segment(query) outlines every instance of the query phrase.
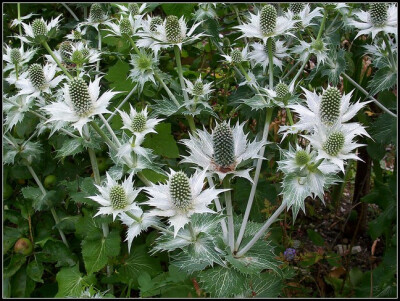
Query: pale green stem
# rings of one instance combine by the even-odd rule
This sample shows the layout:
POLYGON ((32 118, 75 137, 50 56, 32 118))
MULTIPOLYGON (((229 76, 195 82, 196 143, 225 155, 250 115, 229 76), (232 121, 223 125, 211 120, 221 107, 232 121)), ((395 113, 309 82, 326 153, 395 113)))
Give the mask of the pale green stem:
POLYGON ((18 64, 19 63, 15 64, 16 77, 17 81, 19 77, 18 67, 18 64))
POLYGON ((394 117, 397 118, 397 115, 393 113, 379 102, 379 101, 372 96, 364 89, 349 76, 346 73, 342 72, 341 74, 349 81, 359 90, 366 96, 368 97, 385 112, 394 117))
POLYGON ((273 59, 272 42, 272 38, 271 38, 267 40, 268 53, 269 61, 269 88, 272 89, 273 89, 274 85, 273 80, 273 59))
POLYGON ((177 106, 178 107, 180 107, 180 105, 176 98, 172 93, 168 87, 166 85, 163 80, 158 74, 157 72, 154 72, 154 76, 156 79, 162 86, 167 93, 168 95, 173 101, 177 106))
MULTIPOLYGON (((98 32, 98 49, 99 53, 101 53, 102 45, 102 40, 100 28, 100 24, 99 23, 98 32)), ((96 66, 96 74, 95 78, 97 79, 99 74, 98 75, 100 68, 100 60, 98 60, 96 66)))
POLYGON ((196 235, 193 227, 192 222, 189 222, 188 224, 188 228, 190 232, 192 239, 193 242, 197 241, 196 240, 196 235))
POLYGON ((118 147, 121 147, 121 144, 119 140, 115 134, 111 127, 107 121, 102 115, 103 114, 99 114, 100 119, 102 120, 106 128, 111 135, 115 142, 118 147))
MULTIPOLYGON (((20 5, 20 3, 17 3, 17 16, 19 23, 21 20, 20 5)), ((18 25, 19 31, 20 36, 22 36, 22 30, 20 22, 18 25)), ((21 45, 23 45, 23 41, 21 39, 21 45)), ((18 80, 18 77, 17 78, 18 80)))
POLYGON ((325 7, 324 10, 324 14, 322 22, 317 36, 316 40, 320 40, 325 26, 325 24, 327 17, 327 11, 325 7))
MULTIPOLYGON (((311 55, 312 54, 308 54, 308 55, 302 65, 297 73, 294 78, 293 77, 291 84, 289 85, 294 87, 294 85, 298 77, 300 76, 304 69, 311 55)), ((292 90, 295 91, 295 90, 296 89, 292 90)))
POLYGON ((397 64, 395 62, 393 53, 387 36, 384 32, 383 35, 382 33, 383 39, 386 45, 386 49, 388 50, 389 54, 389 59, 391 63, 393 71, 397 71, 397 64))
POLYGON ((244 247, 237 252, 236 257, 240 257, 244 255, 262 236, 272 223, 276 220, 286 207, 286 202, 282 202, 280 206, 266 222, 261 229, 257 232, 249 243, 244 247))
MULTIPOLYGON (((235 250, 238 250, 242 240, 246 227, 252 206, 254 199, 258 182, 263 160, 262 159, 258 159, 251 189, 246 209, 241 226, 235 246, 235 250)), ((268 107, 266 114, 266 119, 263 131, 262 140, 263 141, 267 142, 269 128, 272 117, 273 109, 268 107)), ((259 156, 263 157, 265 150, 265 145, 260 149, 259 156)))
MULTIPOLYGON (((119 110, 129 99, 132 95, 136 89, 136 85, 128 94, 111 114, 107 119, 107 122, 111 122, 111 121, 116 114, 117 110, 119 110)), ((100 127, 103 128, 105 126, 104 124, 100 127)))
POLYGON ((281 81, 282 79, 282 81, 294 71, 301 62, 299 59, 291 68, 282 78, 281 81))
POLYGON ((126 35, 128 38, 132 46, 136 53, 140 55, 140 52, 132 38, 133 37, 131 37, 128 35, 126 35))
MULTIPOLYGON (((233 211, 231 195, 231 190, 229 190, 224 192, 225 198, 225 204, 227 213, 228 223, 228 243, 232 253, 234 252, 234 228, 233 215, 233 211)), ((224 189, 230 189, 230 180, 228 176, 223 180, 223 185, 224 189)))
POLYGON ((70 9, 66 3, 61 3, 69 12, 78 23, 79 21, 79 19, 74 12, 70 9))
MULTIPOLYGON (((51 206, 50 210, 52 214, 54 220, 56 224, 61 237, 64 244, 69 248, 69 245, 65 235, 62 230, 58 228, 58 225, 60 221, 56 211, 55 210, 53 206, 51 206)), ((47 193, 41 182, 33 169, 30 165, 26 165, 32 176, 39 187, 40 188, 44 198, 47 193)))
MULTIPOLYGON (((228 241, 227 232, 227 228, 225 220, 225 218, 220 221, 222 222, 220 222, 223 234, 224 241, 226 242, 228 241)), ((218 197, 217 196, 214 200, 217 211, 217 212, 221 212, 222 211, 222 207, 218 197)), ((207 179, 210 187, 214 187, 214 183, 212 178, 211 176, 207 176, 207 179)))
POLYGON ((57 64, 67 76, 71 81, 74 78, 71 75, 58 59, 50 48, 47 42, 48 41, 42 41, 42 44, 44 47, 52 57, 57 64))

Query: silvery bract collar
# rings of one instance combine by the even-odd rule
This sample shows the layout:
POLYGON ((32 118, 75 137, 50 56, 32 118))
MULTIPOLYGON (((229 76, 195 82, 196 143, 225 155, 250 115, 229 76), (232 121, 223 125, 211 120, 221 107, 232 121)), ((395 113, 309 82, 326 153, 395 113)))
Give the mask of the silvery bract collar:
POLYGON ((320 17, 322 17, 321 10, 323 9, 320 7, 318 7, 311 11, 311 7, 308 3, 303 7, 305 8, 301 9, 297 14, 297 11, 293 12, 293 11, 289 9, 285 14, 287 19, 295 21, 294 28, 292 28, 296 30, 300 29, 304 29, 309 26, 316 25, 316 24, 310 22, 315 18, 320 17))
POLYGON ((228 55, 222 55, 220 56, 224 57, 227 62, 231 64, 239 64, 248 60, 249 56, 248 51, 248 45, 247 45, 241 50, 237 48, 233 49, 231 48, 230 54, 228 55))
POLYGON ((24 42, 30 44, 39 44, 43 41, 46 41, 49 37, 53 36, 59 25, 59 22, 62 15, 57 16, 59 17, 54 18, 49 22, 45 22, 43 18, 34 20, 29 24, 21 23, 24 29, 25 35, 21 36, 17 35, 16 37, 20 39, 24 42))
POLYGON ((140 49, 140 54, 131 54, 130 64, 134 67, 130 70, 129 77, 132 81, 137 83, 140 92, 142 92, 144 86, 146 82, 150 81, 154 84, 157 84, 154 77, 154 73, 158 71, 157 69, 158 61, 158 55, 151 53, 147 53, 144 49, 140 49))
POLYGON ((22 121, 24 117, 26 112, 27 112, 33 107, 34 103, 34 98, 30 97, 27 95, 17 95, 8 97, 4 96, 5 100, 11 100, 9 101, 3 101, 3 111, 6 116, 4 122, 5 127, 4 132, 7 132, 13 128, 17 124, 22 121))
POLYGON ((131 15, 135 17, 138 16, 144 17, 143 16, 144 10, 146 9, 147 5, 146 3, 142 3, 139 7, 139 4, 137 3, 128 3, 128 5, 123 5, 115 4, 120 10, 119 14, 120 13, 127 15, 131 15))
POLYGON ((353 26, 359 30, 355 38, 359 37, 361 35, 365 34, 367 35, 372 34, 372 40, 379 32, 383 32, 389 34, 395 34, 397 37, 397 6, 394 4, 389 5, 386 3, 371 3, 369 11, 362 11, 354 12, 354 18, 348 20, 348 25, 353 26))
POLYGON ((35 54, 37 50, 38 49, 32 48, 25 50, 22 44, 19 48, 14 48, 10 47, 6 44, 4 44, 4 49, 5 53, 3 53, 3 59, 6 63, 6 64, 3 68, 3 72, 5 72, 12 69, 15 69, 15 65, 22 66, 23 66, 30 61, 35 54))
POLYGON ((143 15, 139 15, 134 17, 131 13, 128 17, 121 16, 117 23, 112 22, 107 20, 104 24, 110 28, 108 28, 104 29, 109 32, 111 32, 105 36, 107 37, 110 36, 116 36, 120 37, 126 35, 131 36, 135 34, 141 27, 143 15))
POLYGON ((185 173, 171 170, 169 176, 169 181, 165 184, 153 184, 149 187, 143 188, 150 196, 149 201, 142 203, 155 207, 155 209, 151 210, 150 214, 154 216, 168 217, 169 223, 174 229, 174 236, 176 236, 179 230, 185 226, 190 220, 191 215, 198 213, 216 213, 207 206, 221 193, 226 189, 216 189, 212 187, 203 190, 204 182, 206 175, 206 171, 201 172, 197 171, 189 178, 185 173))
POLYGON ((254 141, 250 143, 247 140, 248 134, 244 134, 243 128, 245 123, 239 124, 239 121, 232 129, 229 124, 224 122, 216 125, 211 135, 205 130, 197 130, 197 136, 195 137, 189 133, 190 139, 182 139, 182 143, 189 148, 189 156, 183 156, 181 163, 189 163, 194 164, 205 170, 210 174, 216 173, 221 181, 229 174, 245 178, 252 182, 249 172, 252 168, 245 169, 241 169, 239 165, 246 160, 260 158, 258 153, 262 146, 267 143, 264 141, 254 141), (220 131, 216 129, 221 128, 220 131))
POLYGON ((121 92, 107 91, 100 96, 100 83, 101 77, 99 77, 88 85, 82 78, 75 78, 63 86, 63 99, 46 106, 43 108, 47 113, 51 115, 50 119, 46 122, 60 121, 72 122, 72 126, 82 135, 82 129, 85 124, 92 120, 95 115, 106 113, 111 113, 107 109, 109 102, 113 96, 121 92))
POLYGON ((138 210, 140 209, 135 201, 135 200, 141 189, 134 189, 133 174, 130 174, 129 177, 124 180, 122 184, 120 184, 116 181, 106 172, 106 181, 104 186, 94 184, 100 193, 100 195, 93 196, 87 197, 90 199, 100 204, 101 206, 98 211, 94 216, 97 216, 101 214, 108 215, 112 214, 114 220, 119 215, 123 212, 133 210, 138 210))
MULTIPOLYGON (((250 60, 254 61, 255 64, 263 65, 263 71, 265 71, 269 65, 269 58, 267 48, 267 44, 256 43, 252 43, 251 46, 253 49, 248 56, 250 60)), ((276 47, 273 47, 273 65, 279 67, 282 71, 282 61, 284 58, 289 56, 287 53, 288 48, 284 46, 284 42, 277 40, 278 41, 273 40, 273 45, 276 47)))
POLYGON ((310 54, 314 54, 316 56, 318 65, 322 63, 323 64, 328 57, 327 54, 327 44, 322 41, 324 40, 314 40, 311 36, 311 43, 307 43, 307 42, 301 40, 299 45, 295 46, 292 50, 292 53, 299 54, 302 61, 304 61, 308 58, 310 54))

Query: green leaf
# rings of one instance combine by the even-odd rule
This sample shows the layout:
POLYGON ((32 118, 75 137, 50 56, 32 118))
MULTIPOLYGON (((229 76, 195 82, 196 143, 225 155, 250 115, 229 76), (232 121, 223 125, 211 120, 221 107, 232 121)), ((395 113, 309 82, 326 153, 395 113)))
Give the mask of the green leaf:
POLYGON ((145 272, 149 274, 150 276, 154 276, 160 272, 161 272, 161 268, 158 259, 154 257, 149 256, 145 245, 139 245, 133 247, 131 253, 128 258, 124 261, 119 269, 119 278, 121 282, 128 284, 131 279, 136 287, 138 284, 138 278, 141 274, 145 272))
POLYGON ((120 249, 120 237, 118 231, 111 231, 107 237, 99 239, 93 240, 85 239, 82 243, 82 254, 84 261, 86 270, 88 275, 98 271, 104 267, 107 263, 109 257, 114 257, 119 255, 120 249))
POLYGON ((156 154, 170 158, 179 158, 179 151, 176 142, 174 138, 171 134, 171 123, 160 123, 155 127, 156 133, 151 133, 147 135, 143 143, 144 147, 153 149, 155 154, 156 154))
POLYGON ((8 278, 14 275, 21 267, 26 261, 26 256, 25 256, 21 254, 17 253, 12 256, 12 257, 9 264, 8 265, 4 270, 3 278, 8 278))
POLYGON ((62 146, 61 148, 57 150, 57 153, 56 158, 65 157, 72 155, 73 156, 79 153, 84 151, 82 144, 81 138, 71 138, 73 139, 68 139, 64 141, 62 146))
MULTIPOLYGON (((384 113, 377 118, 373 123, 369 131, 371 137, 375 140, 375 143, 381 144, 381 148, 390 143, 396 144, 397 138, 397 119, 394 117, 386 113, 384 113)), ((374 142, 369 142, 373 144, 374 142)))
POLYGON ((163 97, 163 99, 161 100, 157 100, 155 104, 148 105, 153 111, 155 115, 164 115, 168 117, 172 115, 180 113, 181 108, 176 105, 173 101, 167 98, 163 97))
POLYGON ((324 246, 324 240, 321 236, 321 235, 316 232, 315 231, 311 229, 307 229, 307 232, 308 236, 313 243, 318 246, 324 246))
POLYGON ((57 274, 56 279, 58 283, 58 292, 55 297, 57 298, 66 297, 76 297, 80 296, 83 290, 87 287, 96 282, 96 279, 94 274, 87 276, 83 276, 79 271, 78 265, 74 265, 76 266, 66 268, 62 268, 57 274))
POLYGON ((211 269, 205 270, 199 273, 199 278, 203 288, 209 293, 212 298, 226 298, 241 294, 246 288, 246 277, 233 269, 224 268, 219 266, 211 269))
POLYGON ((43 253, 39 253, 39 254, 43 254, 44 258, 43 257, 42 261, 47 262, 57 262, 56 267, 65 266, 72 266, 76 264, 77 260, 70 250, 65 244, 60 241, 54 241, 49 240, 45 244, 43 248, 43 253))
POLYGON ((161 6, 166 15, 174 15, 178 17, 179 19, 182 15, 183 16, 187 19, 186 20, 190 18, 192 13, 194 12, 194 7, 197 5, 194 3, 189 3, 181 4, 175 3, 171 3, 169 4, 162 4, 161 6))
POLYGON ((37 282, 44 283, 42 279, 43 271, 44 273, 44 268, 42 264, 35 260, 32 260, 27 266, 27 267, 26 271, 28 276, 33 280, 37 282))
POLYGON ((104 78, 108 80, 110 83, 110 88, 114 88, 114 90, 121 91, 130 92, 128 91, 132 90, 135 84, 128 78, 129 72, 131 68, 128 62, 124 62, 120 60, 119 59, 117 63, 116 64, 109 68, 107 74, 104 78))
POLYGON ((397 82, 397 72, 390 68, 381 68, 383 69, 379 69, 374 75, 373 78, 369 83, 368 88, 371 89, 370 92, 371 95, 374 95, 381 91, 387 90, 393 88, 394 86, 397 82))
POLYGON ((282 294, 282 290, 284 285, 282 279, 275 274, 266 272, 252 277, 249 282, 250 282, 251 292, 245 297, 266 298, 277 298, 282 294))

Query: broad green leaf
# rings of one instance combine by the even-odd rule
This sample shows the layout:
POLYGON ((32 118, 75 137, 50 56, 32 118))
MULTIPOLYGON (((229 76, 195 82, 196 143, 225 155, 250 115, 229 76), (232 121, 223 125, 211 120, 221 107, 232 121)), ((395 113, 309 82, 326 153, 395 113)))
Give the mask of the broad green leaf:
POLYGON ((390 89, 397 83, 397 72, 390 68, 383 68, 379 70, 373 75, 373 79, 369 82, 368 88, 371 89, 370 92, 371 95, 374 95, 379 92, 382 91, 390 89))
POLYGON ((110 82, 110 88, 114 88, 114 90, 118 91, 122 91, 129 92, 133 88, 135 84, 128 78, 131 67, 128 62, 118 60, 116 64, 109 68, 107 74, 104 78, 110 82))
POLYGON ((59 158, 62 157, 66 157, 71 155, 73 156, 83 151, 84 151, 84 149, 82 145, 82 141, 80 140, 83 138, 77 138, 79 139, 71 138, 73 139, 69 139, 65 140, 61 148, 57 150, 57 155, 55 156, 59 158))
POLYGON ((107 263, 109 257, 114 257, 118 255, 120 251, 120 237, 118 231, 111 231, 107 237, 99 239, 93 240, 86 239, 82 241, 82 253, 87 273, 89 275, 102 269, 107 263))
POLYGON ((27 266, 26 271, 27 275, 33 280, 37 282, 43 283, 42 277, 44 270, 44 269, 43 265, 39 262, 35 260, 32 260, 27 266))
POLYGON ((14 275, 21 267, 26 261, 26 256, 22 255, 23 254, 15 253, 17 254, 13 254, 13 255, 8 266, 4 268, 4 272, 3 276, 4 278, 8 278, 14 275))
POLYGON ((144 147, 153 149, 154 153, 169 158, 179 158, 179 152, 176 141, 171 133, 171 123, 160 123, 155 127, 156 133, 151 133, 147 135, 144 141, 143 145, 144 147))
POLYGON ((63 242, 59 241, 54 241, 49 240, 45 244, 43 248, 43 252, 41 253, 45 257, 43 257, 42 261, 47 262, 57 262, 56 267, 65 266, 71 266, 75 265, 77 261, 76 256, 73 255, 69 248, 67 248, 65 244, 63 242))
POLYGON ((368 143, 378 143, 383 147, 388 144, 393 143, 395 144, 397 140, 397 119, 393 117, 386 113, 384 113, 377 118, 372 124, 369 130, 371 136, 375 142, 372 141, 368 143))
POLYGON ((83 290, 96 282, 96 279, 94 274, 88 276, 84 276, 80 273, 78 265, 71 267, 65 267, 60 270, 57 274, 56 278, 58 285, 58 292, 55 297, 57 298, 68 297, 76 297, 80 296, 83 290))
POLYGON ((168 4, 162 4, 161 6, 166 15, 174 15, 178 17, 179 18, 183 15, 187 20, 191 17, 191 13, 195 12, 194 11, 194 7, 197 5, 194 3, 170 3, 168 4))
POLYGON ((249 281, 250 286, 252 291, 245 297, 262 298, 276 298, 282 295, 282 291, 284 284, 281 278, 275 274, 266 272, 258 275, 253 276, 249 281))
POLYGON ((321 235, 313 230, 309 229, 307 229, 307 232, 308 236, 313 243, 318 246, 324 246, 324 240, 321 235))

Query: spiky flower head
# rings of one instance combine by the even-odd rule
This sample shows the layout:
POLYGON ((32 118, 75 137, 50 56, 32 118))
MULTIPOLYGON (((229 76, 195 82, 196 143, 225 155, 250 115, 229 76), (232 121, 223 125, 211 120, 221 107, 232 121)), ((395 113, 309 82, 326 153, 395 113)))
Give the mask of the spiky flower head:
POLYGON ((277 17, 277 12, 274 6, 269 4, 267 4, 262 8, 260 16, 260 24, 261 30, 264 35, 268 35, 274 32, 276 27, 277 17))
POLYGON ((295 155, 295 160, 297 164, 303 166, 301 165, 306 165, 310 160, 310 156, 308 152, 304 150, 298 150, 295 155))
POLYGON ((36 19, 32 22, 31 27, 32 25, 32 31, 35 38, 42 38, 47 36, 48 31, 47 26, 43 20, 44 19, 36 19))
POLYGON ((76 50, 72 53, 70 61, 74 63, 75 64, 79 64, 79 65, 83 64, 86 60, 86 56, 89 54, 86 50, 87 55, 85 55, 83 50, 76 50))
POLYGON ((275 91, 278 98, 283 98, 289 94, 290 93, 289 88, 285 83, 278 83, 275 88, 275 91))
POLYGON ((93 23, 94 22, 101 22, 105 17, 104 12, 101 6, 101 4, 97 3, 93 3, 91 7, 89 16, 93 23))
POLYGON ((229 38, 226 37, 225 36, 222 40, 223 47, 227 48, 231 46, 231 43, 229 38))
POLYGON ((323 93, 320 108, 320 112, 321 120, 324 124, 328 126, 332 126, 336 122, 340 116, 341 100, 342 96, 339 90, 335 87, 330 87, 323 93))
POLYGON ((73 30, 72 32, 74 39, 78 40, 82 39, 82 35, 80 31, 76 30, 73 30))
POLYGON ((188 209, 191 204, 192 200, 192 196, 189 179, 184 172, 177 172, 171 176, 169 184, 169 188, 173 204, 180 210, 184 210, 188 209))
POLYGON ((231 53, 232 62, 236 63, 237 64, 241 63, 242 61, 242 54, 240 50, 238 49, 234 49, 231 53))
POLYGON ((150 29, 152 32, 156 32, 157 31, 157 27, 158 25, 162 25, 163 21, 161 17, 157 16, 153 18, 152 17, 150 24, 150 29))
POLYGON ((324 43, 321 41, 323 40, 317 39, 313 41, 311 45, 312 48, 318 51, 322 51, 324 47, 324 43))
POLYGON ((289 10, 293 12, 293 14, 297 15, 298 14, 305 8, 305 3, 290 3, 289 8, 289 10))
POLYGON ((116 185, 111 188, 109 196, 111 204, 114 209, 121 209, 125 208, 128 204, 127 200, 127 196, 124 189, 120 184, 116 185))
POLYGON ((123 34, 130 35, 132 34, 132 29, 131 24, 129 20, 130 19, 124 18, 120 21, 119 28, 122 36, 123 34))
POLYGON ((369 7, 371 9, 369 9, 371 21, 374 26, 383 26, 387 20, 388 18, 388 4, 383 2, 381 3, 371 3, 369 7))
POLYGON ((44 88, 47 82, 43 70, 42 66, 38 64, 33 64, 28 68, 28 72, 29 78, 35 88, 40 89, 44 88))
MULTIPOLYGON (((276 43, 274 38, 270 38, 269 40, 271 41, 271 46, 272 54, 275 54, 276 52, 276 43)), ((264 51, 265 51, 267 55, 269 55, 269 51, 268 44, 267 42, 264 47, 264 51)))
POLYGON ((68 89, 73 107, 76 113, 81 116, 85 116, 88 113, 93 109, 93 105, 91 99, 88 88, 88 86, 85 81, 81 78, 73 78, 69 84, 68 89))
POLYGON ((142 132, 145 128, 147 120, 146 116, 142 113, 138 113, 133 117, 132 122, 132 130, 135 132, 142 132))
POLYGON ((19 64, 19 61, 20 63, 22 57, 21 54, 20 50, 16 48, 12 48, 10 52, 10 56, 11 62, 15 65, 19 64))
POLYGON ((169 42, 174 43, 179 43, 183 40, 181 28, 180 26, 178 17, 173 15, 171 15, 167 17, 165 26, 166 36, 169 42))
POLYGON ((338 131, 334 132, 329 135, 326 141, 323 145, 323 149, 328 155, 333 156, 337 156, 343 147, 345 142, 345 136, 342 132, 338 131))
POLYGON ((71 60, 71 55, 73 50, 72 45, 72 43, 68 41, 65 41, 60 44, 59 52, 60 50, 61 59, 65 62, 70 62, 71 60))
POLYGON ((196 81, 193 86, 193 92, 192 90, 193 95, 202 95, 204 91, 204 84, 200 81, 196 81))
POLYGON ((295 22, 294 27, 296 29, 301 29, 303 25, 301 19, 302 18, 298 15, 294 15, 293 18, 293 20, 297 20, 299 21, 295 22))
POLYGON ((128 5, 128 9, 131 14, 134 15, 138 15, 139 13, 139 5, 136 3, 129 3, 128 5))
POLYGON ((228 124, 226 122, 218 124, 214 130, 212 137, 213 146, 214 154, 214 161, 220 166, 226 168, 233 164, 235 160, 234 140, 232 130, 228 124))

